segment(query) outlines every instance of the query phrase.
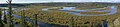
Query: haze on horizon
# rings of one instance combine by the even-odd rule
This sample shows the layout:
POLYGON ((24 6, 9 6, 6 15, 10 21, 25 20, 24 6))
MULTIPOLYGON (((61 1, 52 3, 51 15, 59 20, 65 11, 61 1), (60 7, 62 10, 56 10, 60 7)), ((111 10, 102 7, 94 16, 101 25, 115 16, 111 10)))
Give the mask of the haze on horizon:
MULTIPOLYGON (((120 0, 13 0, 12 3, 40 3, 53 2, 105 2, 116 3, 120 2, 120 0)), ((2 3, 6 3, 7 0, 0 0, 0 5, 2 3)))

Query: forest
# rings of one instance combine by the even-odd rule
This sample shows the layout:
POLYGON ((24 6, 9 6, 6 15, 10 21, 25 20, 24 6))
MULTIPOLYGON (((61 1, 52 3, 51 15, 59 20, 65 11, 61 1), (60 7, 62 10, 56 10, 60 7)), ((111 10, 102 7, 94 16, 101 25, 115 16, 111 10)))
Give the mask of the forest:
MULTIPOLYGON (((113 25, 113 23, 116 18, 119 18, 119 16, 120 14, 119 13, 120 13, 120 10, 119 10, 120 5, 119 4, 109 4, 109 3, 107 4, 107 3, 104 4, 104 3, 99 4, 99 3, 92 3, 88 5, 88 4, 85 5, 84 3, 85 6, 81 6, 81 4, 76 4, 74 5, 74 4, 70 4, 68 3, 68 4, 64 5, 62 7, 66 7, 66 6, 74 6, 77 7, 77 9, 89 9, 90 8, 106 7, 106 6, 111 6, 111 5, 118 6, 118 12, 115 14, 114 15, 106 15, 106 16, 76 16, 76 15, 69 14, 65 12, 47 12, 47 11, 43 11, 41 10, 43 8, 57 7, 61 5, 53 6, 57 4, 50 5, 50 6, 42 6, 42 5, 39 5, 39 6, 37 5, 28 6, 28 7, 33 7, 23 11, 23 12, 22 11, 19 11, 19 12, 15 12, 15 14, 20 15, 21 16, 22 14, 19 13, 24 13, 25 16, 31 18, 31 19, 34 19, 34 17, 32 15, 37 14, 38 15, 38 19, 36 20, 41 21, 45 23, 48 23, 48 24, 57 24, 57 25, 63 25, 64 26, 64 25, 70 26, 70 25, 73 25, 74 27, 96 27, 97 25, 102 24, 102 25, 105 25, 103 23, 105 19, 107 22, 109 27, 112 27, 116 25, 113 25), (71 20, 74 22, 71 22, 71 20), (73 24, 70 24, 73 23, 73 24), (86 6, 87 5, 87 6, 86 6)), ((101 13, 93 12, 93 13, 97 13, 97 14, 106 14, 102 12, 101 13)), ((90 14, 86 12, 85 14, 90 14)), ((119 27, 118 25, 117 27, 119 27)), ((91 12, 92 13, 92 12, 91 12)), ((84 14, 84 13, 83 14, 84 14)))
MULTIPOLYGON (((20 27, 43 27, 41 26, 46 27, 50 25, 44 25, 46 26, 40 25, 38 25, 42 22, 46 24, 57 25, 71 27, 102 27, 100 26, 105 27, 107 27, 105 26, 107 22, 108 25, 107 26, 110 27, 120 27, 120 18, 119 20, 120 17, 120 4, 115 3, 117 4, 111 3, 47 3, 43 4, 45 3, 41 4, 43 3, 39 4, 33 4, 26 6, 24 7, 26 8, 20 7, 15 10, 12 10, 12 6, 10 1, 8 1, 8 7, 9 9, 8 10, 9 14, 5 15, 4 16, 4 20, 1 19, 3 17, 0 17, 0 25, 2 27, 16 27, 20 25, 20 27), (101 16, 79 16, 67 13, 68 12, 54 12, 42 11, 43 8, 60 7, 70 7, 73 6, 77 8, 75 9, 86 9, 99 8, 109 6, 117 6, 117 10, 118 9, 116 14, 101 16), (17 15, 20 16, 20 20, 18 17, 13 17, 17 15), (105 24, 103 23, 106 22, 105 24), (116 20, 117 18, 118 20, 116 20), (119 25, 116 25, 117 24, 119 25)), ((101 14, 106 14, 102 12, 101 13, 93 12, 87 13, 89 12, 84 12, 81 14, 90 14, 94 13, 101 14)), ((0 16, 2 16, 2 11, 5 11, 5 9, 1 9, 0 7, 0 16)), ((56 26, 51 26, 54 27, 58 27, 56 26)), ((55 9, 59 9, 61 8, 57 8, 55 9)))

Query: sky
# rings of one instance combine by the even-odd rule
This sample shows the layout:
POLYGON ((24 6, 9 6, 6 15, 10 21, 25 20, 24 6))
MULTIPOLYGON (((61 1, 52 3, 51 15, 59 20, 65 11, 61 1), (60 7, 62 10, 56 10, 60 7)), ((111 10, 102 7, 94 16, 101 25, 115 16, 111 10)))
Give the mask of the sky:
MULTIPOLYGON (((120 2, 120 0, 12 0, 12 3, 40 3, 53 2, 120 2)), ((7 0, 0 0, 0 3, 6 3, 7 0)))

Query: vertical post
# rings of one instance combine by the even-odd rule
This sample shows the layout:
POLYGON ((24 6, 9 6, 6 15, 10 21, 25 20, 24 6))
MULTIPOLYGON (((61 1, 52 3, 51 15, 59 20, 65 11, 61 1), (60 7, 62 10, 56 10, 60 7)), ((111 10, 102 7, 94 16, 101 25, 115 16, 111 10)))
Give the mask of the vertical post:
POLYGON ((8 23, 8 27, 13 27, 11 26, 12 24, 12 20, 11 22, 12 14, 12 5, 11 4, 12 0, 9 0, 7 1, 8 5, 9 10, 8 8, 9 14, 8 22, 6 23, 8 23))
POLYGON ((37 27, 37 14, 35 14, 34 26, 35 27, 37 27))

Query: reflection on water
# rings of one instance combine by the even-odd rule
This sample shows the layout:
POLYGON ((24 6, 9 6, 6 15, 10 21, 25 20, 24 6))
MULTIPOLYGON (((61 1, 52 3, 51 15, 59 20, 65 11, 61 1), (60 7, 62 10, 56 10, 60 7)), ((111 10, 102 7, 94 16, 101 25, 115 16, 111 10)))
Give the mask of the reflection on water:
POLYGON ((62 7, 64 8, 59 10, 73 10, 77 7, 62 7))

